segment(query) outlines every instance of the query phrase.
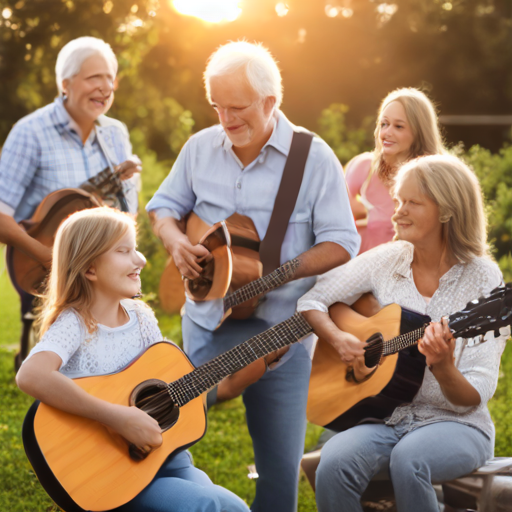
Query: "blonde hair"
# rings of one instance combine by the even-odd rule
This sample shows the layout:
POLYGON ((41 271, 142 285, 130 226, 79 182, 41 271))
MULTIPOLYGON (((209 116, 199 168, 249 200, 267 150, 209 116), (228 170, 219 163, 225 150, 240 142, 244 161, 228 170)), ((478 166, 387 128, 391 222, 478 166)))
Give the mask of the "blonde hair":
POLYGON ((436 203, 439 209, 439 222, 443 224, 442 235, 447 248, 460 263, 467 263, 476 257, 489 256, 489 247, 487 243, 487 224, 481 188, 477 178, 467 165, 455 156, 445 155, 432 155, 411 160, 400 168, 395 178, 394 191, 398 190, 407 176, 411 175, 415 177, 422 193, 427 196, 436 203))
POLYGON ((87 329, 92 333, 97 326, 89 310, 92 304, 92 289, 90 281, 85 275, 95 260, 101 255, 110 249, 131 229, 136 230, 135 220, 129 215, 107 207, 100 207, 80 211, 72 214, 62 223, 57 231, 53 248, 53 255, 52 266, 45 295, 43 297, 40 317, 38 322, 41 337, 64 310, 71 308, 75 309, 81 316, 87 329))
POLYGON ((250 85, 261 99, 271 96, 276 98, 275 108, 279 108, 282 102, 283 92, 281 74, 275 60, 269 50, 261 43, 250 43, 246 41, 228 42, 220 47, 209 57, 203 77, 208 101, 211 102, 210 79, 215 76, 224 76, 235 72, 239 69, 243 69, 250 85))
POLYGON ((399 102, 404 108, 406 117, 411 129, 413 136, 413 140, 407 160, 422 156, 446 153, 439 128, 437 114, 434 106, 430 99, 421 91, 415 88, 400 88, 388 94, 383 100, 379 109, 376 126, 374 134, 375 138, 375 147, 373 160, 371 169, 372 173, 378 171, 381 165, 382 159, 382 143, 380 139, 381 120, 384 110, 393 102, 399 102))

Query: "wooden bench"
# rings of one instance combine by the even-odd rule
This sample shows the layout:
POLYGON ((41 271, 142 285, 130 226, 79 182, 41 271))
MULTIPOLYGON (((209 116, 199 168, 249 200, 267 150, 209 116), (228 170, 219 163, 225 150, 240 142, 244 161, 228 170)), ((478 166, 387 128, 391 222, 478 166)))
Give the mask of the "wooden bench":
MULTIPOLYGON (((444 504, 444 512, 453 512, 461 510, 476 510, 480 512, 512 512, 512 458, 499 457, 491 460, 484 466, 469 475, 435 486, 439 502, 444 504)), ((394 500, 392 484, 387 473, 379 473, 370 483, 362 498, 363 502, 378 502, 384 500, 394 500)), ((314 491, 316 469, 320 460, 320 449, 304 455, 301 462, 301 466, 314 491)))

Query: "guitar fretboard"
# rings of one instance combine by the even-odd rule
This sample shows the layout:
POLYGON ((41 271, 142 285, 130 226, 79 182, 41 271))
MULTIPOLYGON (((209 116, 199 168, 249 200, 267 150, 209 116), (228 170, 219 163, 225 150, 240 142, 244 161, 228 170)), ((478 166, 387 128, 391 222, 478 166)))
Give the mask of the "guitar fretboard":
POLYGON ((218 383, 225 377, 245 367, 260 358, 270 353, 293 343, 312 332, 312 328, 300 313, 296 313, 292 317, 237 346, 171 383, 167 387, 170 396, 174 403, 180 407, 197 397, 218 383))
POLYGON ((298 258, 287 262, 269 274, 250 283, 240 288, 224 298, 224 313, 236 306, 259 295, 272 290, 286 283, 291 280, 299 264, 298 258))
POLYGON ((400 351, 401 350, 416 344, 418 340, 422 337, 425 331, 425 327, 421 327, 413 331, 403 334, 384 342, 383 356, 391 355, 400 351))

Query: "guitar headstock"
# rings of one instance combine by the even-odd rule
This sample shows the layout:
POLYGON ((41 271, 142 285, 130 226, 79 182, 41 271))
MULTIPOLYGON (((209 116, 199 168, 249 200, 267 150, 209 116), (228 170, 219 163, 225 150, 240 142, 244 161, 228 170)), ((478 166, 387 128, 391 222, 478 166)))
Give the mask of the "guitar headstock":
POLYGON ((508 326, 512 324, 512 283, 508 283, 492 290, 488 296, 479 298, 468 303, 463 310, 449 316, 449 327, 455 337, 472 338, 480 336, 483 338, 487 332, 494 331, 495 338, 500 335, 499 329, 508 326))

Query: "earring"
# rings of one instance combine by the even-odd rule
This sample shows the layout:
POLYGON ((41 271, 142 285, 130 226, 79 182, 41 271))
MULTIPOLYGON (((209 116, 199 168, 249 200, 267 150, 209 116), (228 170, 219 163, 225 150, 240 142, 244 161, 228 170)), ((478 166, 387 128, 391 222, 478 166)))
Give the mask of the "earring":
POLYGON ((443 215, 439 217, 439 221, 442 223, 446 223, 450 220, 452 215, 448 213, 448 214, 443 215))

